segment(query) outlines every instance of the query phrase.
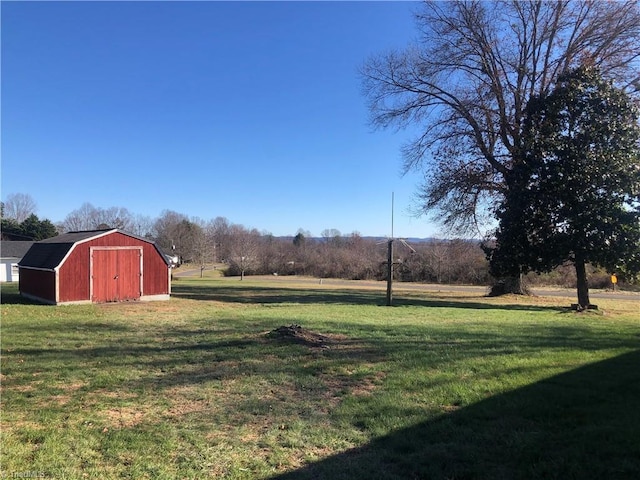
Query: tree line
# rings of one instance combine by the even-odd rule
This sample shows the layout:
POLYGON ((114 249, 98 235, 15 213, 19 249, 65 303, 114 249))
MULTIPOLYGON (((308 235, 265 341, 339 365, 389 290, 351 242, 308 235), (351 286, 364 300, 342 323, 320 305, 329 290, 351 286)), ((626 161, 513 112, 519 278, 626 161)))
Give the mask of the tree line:
MULTIPOLYGON (((178 258, 180 263, 188 263, 197 267, 223 263, 225 275, 306 275, 321 278, 339 278, 357 280, 383 280, 387 273, 386 240, 364 237, 356 232, 344 235, 336 229, 325 229, 318 238, 302 228, 292 237, 276 237, 270 233, 236 224, 221 216, 206 220, 165 209, 157 218, 136 215, 123 207, 100 208, 86 202, 55 225, 47 219, 41 221, 35 214, 36 203, 28 194, 10 194, 2 204, 2 232, 14 231, 7 227, 12 226, 26 239, 39 240, 70 231, 116 228, 152 240, 166 253, 178 258)), ((439 283, 485 284, 489 281, 488 264, 478 241, 431 239, 427 241, 411 243, 412 249, 397 248, 394 258, 396 277, 400 281, 439 283)))
MULTIPOLYGON (((318 236, 313 236, 311 232, 300 229, 294 237, 277 237, 267 232, 233 223, 221 215, 207 221, 170 210, 164 210, 158 218, 152 218, 133 214, 123 207, 98 208, 86 203, 67 215, 63 221, 55 225, 48 220, 34 221, 36 204, 31 198, 31 209, 22 213, 24 226, 42 224, 47 225, 46 232, 33 240, 48 238, 67 231, 116 228, 153 240, 165 252, 196 268, 223 263, 223 274, 231 276, 256 275, 302 275, 320 278, 338 278, 354 280, 385 280, 387 273, 387 240, 365 237, 357 233, 343 234, 335 229, 326 229, 318 236)), ((399 281, 447 284, 488 285, 493 282, 491 268, 480 241, 464 239, 430 239, 410 243, 411 249, 398 244, 394 251, 395 279, 399 281)), ((529 284, 551 284, 569 287, 576 286, 575 270, 564 264, 540 276, 531 272, 526 277, 529 284)), ((603 288, 609 286, 609 276, 606 271, 588 265, 592 287, 603 288)), ((14 196, 9 195, 2 210, 3 233, 5 225, 18 225, 11 202, 14 196)), ((25 228, 25 234, 34 231, 25 228)))
MULTIPOLYGON (((248 274, 291 274, 312 276, 320 278, 340 278, 354 280, 384 280, 387 275, 387 241, 363 237, 357 234, 326 236, 319 238, 307 237, 299 233, 292 239, 264 236, 255 238, 252 250, 243 249, 238 244, 230 251, 227 275, 242 275, 243 270, 248 274)), ((412 249, 397 248, 393 260, 395 265, 394 269, 397 280, 411 282, 486 285, 489 280, 488 265, 478 241, 433 239, 423 242, 415 242, 411 244, 412 249)))

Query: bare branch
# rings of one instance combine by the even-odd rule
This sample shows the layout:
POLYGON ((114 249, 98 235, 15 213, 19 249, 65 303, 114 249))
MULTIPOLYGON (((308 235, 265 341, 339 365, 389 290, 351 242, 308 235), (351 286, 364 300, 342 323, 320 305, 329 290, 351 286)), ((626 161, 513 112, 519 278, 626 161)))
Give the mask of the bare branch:
POLYGON ((472 213, 479 205, 486 206, 501 188, 494 187, 522 154, 520 134, 524 109, 530 97, 549 93, 560 73, 585 62, 598 65, 605 76, 633 90, 636 86, 640 53, 640 6, 634 1, 616 2, 559 0, 550 2, 508 0, 499 2, 459 1, 443 2, 427 1, 416 15, 416 24, 421 34, 420 41, 400 52, 391 51, 372 58, 361 68, 363 91, 368 101, 372 124, 378 128, 402 128, 418 126, 422 132, 402 149, 405 170, 424 170, 426 174, 419 197, 421 211, 436 212, 443 223, 456 224, 473 221, 478 215, 472 213), (471 175, 465 178, 470 185, 431 172, 458 159, 462 164, 471 162, 483 165, 484 176, 471 175), (446 163, 440 155, 446 150, 446 163))

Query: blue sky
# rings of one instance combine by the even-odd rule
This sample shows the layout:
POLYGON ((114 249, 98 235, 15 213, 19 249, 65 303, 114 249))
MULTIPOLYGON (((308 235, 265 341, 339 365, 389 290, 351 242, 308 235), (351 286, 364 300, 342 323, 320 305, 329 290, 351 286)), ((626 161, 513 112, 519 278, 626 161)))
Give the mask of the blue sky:
POLYGON ((401 2, 2 2, 2 198, 11 193, 28 193, 36 200, 38 216, 57 222, 86 202, 102 208, 121 206, 136 214, 157 217, 165 208, 206 220, 224 215, 229 221, 278 235, 292 235, 301 227, 315 235, 333 227, 345 234, 357 231, 364 235, 390 234, 391 192, 395 192, 395 236, 426 237, 438 230, 428 219, 412 217, 409 213, 420 177, 416 174, 401 176, 400 148, 409 132, 375 131, 371 128, 357 68, 371 55, 407 45, 416 35, 411 13, 418 4, 401 2))

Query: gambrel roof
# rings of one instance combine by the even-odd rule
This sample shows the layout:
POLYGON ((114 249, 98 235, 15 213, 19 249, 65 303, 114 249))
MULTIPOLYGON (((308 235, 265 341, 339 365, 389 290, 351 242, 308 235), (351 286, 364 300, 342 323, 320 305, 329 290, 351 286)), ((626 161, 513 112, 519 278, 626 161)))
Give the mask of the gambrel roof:
POLYGON ((29 250, 18 264, 21 267, 36 268, 46 270, 55 270, 63 261, 76 244, 106 235, 118 232, 154 245, 167 264, 167 261, 163 253, 153 241, 115 229, 108 229, 106 230, 97 230, 69 232, 34 243, 29 250))

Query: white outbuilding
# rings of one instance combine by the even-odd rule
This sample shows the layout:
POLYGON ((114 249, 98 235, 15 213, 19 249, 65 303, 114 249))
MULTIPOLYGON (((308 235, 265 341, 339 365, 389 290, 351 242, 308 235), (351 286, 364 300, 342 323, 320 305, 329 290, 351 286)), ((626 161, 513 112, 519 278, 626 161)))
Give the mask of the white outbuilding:
POLYGON ((4 240, 0 242, 0 282, 17 282, 19 279, 19 272, 18 263, 24 256, 34 242, 32 241, 6 241, 4 240))

